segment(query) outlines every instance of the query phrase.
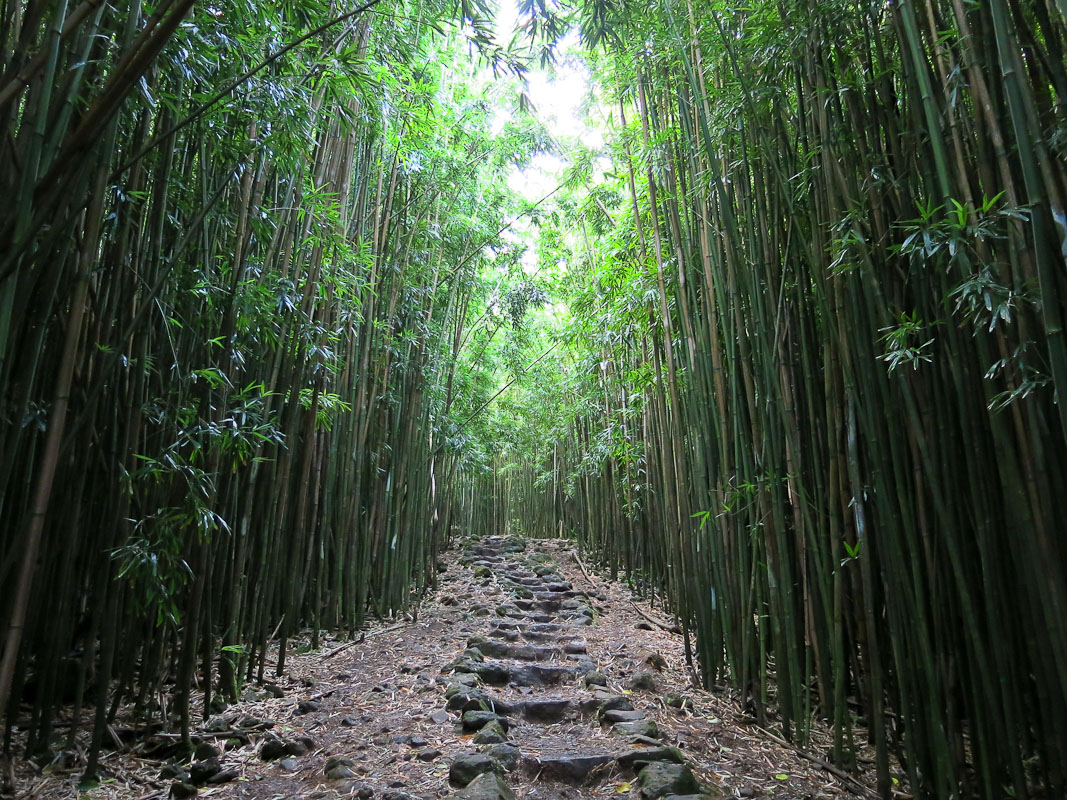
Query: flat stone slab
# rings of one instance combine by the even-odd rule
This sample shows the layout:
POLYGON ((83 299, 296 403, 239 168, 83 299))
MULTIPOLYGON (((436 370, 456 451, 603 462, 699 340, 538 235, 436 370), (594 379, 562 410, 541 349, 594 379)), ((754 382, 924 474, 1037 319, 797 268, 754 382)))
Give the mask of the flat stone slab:
POLYGON ((460 691, 450 697, 445 705, 448 710, 464 712, 474 710, 494 711, 499 714, 506 715, 515 712, 515 706, 507 701, 491 696, 484 690, 480 688, 471 688, 460 691))
POLYGON ((657 746, 653 747, 638 747, 625 753, 617 758, 617 762, 621 767, 629 769, 638 769, 655 762, 672 762, 678 764, 684 763, 684 758, 682 754, 677 748, 664 746, 657 746))
POLYGON ((573 702, 565 698, 547 698, 549 699, 531 700, 524 703, 523 716, 530 721, 550 723, 562 720, 573 707, 573 702))
POLYGON ((521 633, 522 638, 531 642, 552 642, 557 640, 559 635, 555 633, 532 631, 527 630, 521 633))
POLYGON ((624 736, 639 736, 654 739, 658 739, 660 735, 658 727, 655 721, 650 719, 644 719, 635 721, 615 723, 612 727, 612 732, 624 736))
POLYGON ((473 660, 456 663, 453 668, 458 675, 467 674, 477 676, 480 681, 491 685, 505 685, 508 681, 510 674, 510 669, 505 665, 493 662, 478 662, 473 660))
POLYGON ((595 691, 592 697, 582 701, 582 710, 588 712, 596 712, 602 715, 606 712, 614 710, 631 711, 635 708, 627 696, 604 691, 595 691))
POLYGON ((594 770, 615 761, 615 755, 599 753, 598 754, 532 757, 525 757, 523 761, 524 766, 529 772, 542 777, 579 783, 589 780, 594 770))
POLYGON ((529 664, 514 668, 511 672, 510 685, 531 687, 556 685, 568 680, 575 680, 578 671, 571 667, 529 664))
POLYGON ((605 712, 601 715, 601 719, 606 723, 633 722, 645 719, 644 712, 633 710, 628 711, 622 710, 610 710, 605 712))
MULTIPOLYGON (((515 645, 480 636, 471 638, 468 643, 469 647, 475 648, 485 656, 495 658, 509 658, 526 661, 537 661, 548 660, 559 654, 560 650, 553 647, 530 645, 515 645)), ((473 668, 467 671, 475 671, 473 668)))
POLYGON ((558 623, 548 622, 543 622, 539 623, 533 623, 523 626, 523 632, 548 633, 558 633, 563 630, 564 626, 558 623))

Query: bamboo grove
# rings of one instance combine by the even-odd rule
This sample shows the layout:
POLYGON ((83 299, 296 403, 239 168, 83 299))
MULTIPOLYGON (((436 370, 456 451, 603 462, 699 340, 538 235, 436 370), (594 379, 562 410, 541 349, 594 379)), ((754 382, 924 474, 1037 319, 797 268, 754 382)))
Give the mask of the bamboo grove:
POLYGON ((512 414, 518 421, 545 405, 560 409, 517 454, 499 461, 495 481, 512 507, 498 519, 526 519, 536 535, 555 535, 558 521, 603 563, 660 593, 679 615, 708 687, 729 683, 756 720, 804 746, 816 718, 833 725, 832 761, 850 769, 869 745, 883 797, 905 782, 927 798, 1060 796, 1067 788, 1067 569, 1058 504, 1067 486, 1064 413, 1067 139, 1064 5, 1050 2, 749 3, 743 8, 691 0, 666 0, 614 21, 614 44, 589 59, 599 87, 590 111, 611 127, 606 178, 574 206, 583 223, 564 246, 576 275, 568 323, 549 333, 572 343, 557 360, 557 387, 530 386, 512 414))
POLYGON ((571 165, 557 193, 526 202, 506 187, 508 170, 557 145, 520 105, 503 113, 472 52, 513 77, 523 66, 489 34, 488 6, 429 2, 123 3, 34 1, 0 3, 0 183, 0 590, 0 698, 8 752, 18 731, 31 754, 89 732, 88 776, 120 708, 181 730, 238 696, 243 682, 282 672, 294 640, 400 613, 433 584, 438 555, 454 533, 573 536, 600 562, 671 605, 707 687, 729 686, 756 721, 806 748, 816 719, 834 730, 827 758, 845 769, 875 768, 884 798, 901 787, 929 798, 1059 796, 1067 788, 1067 557, 1055 519, 1065 487, 1067 255, 1067 10, 1061 0, 756 1, 739 7, 705 0, 517 4, 529 64, 550 62, 574 27, 593 81, 588 118, 606 132, 605 147, 570 141, 571 165), (535 271, 506 232, 522 216, 537 239, 535 271))
POLYGON ((239 696, 244 681, 282 673, 293 635, 309 629, 315 647, 322 629, 357 630, 366 615, 398 615, 435 580, 437 556, 453 526, 452 486, 463 456, 460 419, 494 389, 492 371, 463 361, 485 334, 490 297, 508 291, 507 254, 498 237, 522 205, 492 176, 536 149, 537 129, 519 117, 492 133, 493 105, 468 50, 478 31, 457 32, 455 9, 422 4, 243 3, 5 2, 0 20, 0 108, 3 114, 0 229, 0 617, 3 622, 0 700, 9 752, 15 730, 28 733, 27 755, 51 751, 59 731, 69 746, 91 729, 86 774, 93 777, 108 724, 128 705, 147 722, 177 723, 188 745, 192 715, 208 715, 239 696), (502 280, 483 281, 487 258, 502 280))

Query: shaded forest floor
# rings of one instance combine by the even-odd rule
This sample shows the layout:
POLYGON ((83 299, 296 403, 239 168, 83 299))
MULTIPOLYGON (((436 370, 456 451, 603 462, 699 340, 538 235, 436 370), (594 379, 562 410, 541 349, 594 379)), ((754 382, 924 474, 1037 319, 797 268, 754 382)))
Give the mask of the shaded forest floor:
MULTIPOLYGON (((524 800, 572 800, 597 797, 654 797, 704 792, 712 796, 798 798, 873 797, 874 767, 856 783, 790 748, 743 715, 727 694, 699 690, 685 659, 682 637, 661 616, 638 603, 625 585, 588 574, 568 542, 493 539, 447 555, 439 589, 420 606, 416 621, 372 628, 360 644, 328 640, 322 650, 293 656, 286 675, 275 684, 249 688, 243 701, 199 727, 199 762, 174 764, 161 755, 167 734, 146 738, 105 756, 101 787, 82 793, 77 788, 80 769, 61 760, 45 766, 24 761, 15 764, 17 797, 135 800, 188 796, 255 799, 359 797, 380 800, 428 800, 458 793, 466 800, 492 800, 513 793, 524 800), (644 764, 655 761, 667 766, 655 766, 637 778, 644 764)), ((817 729, 810 749, 817 756, 829 750, 829 734, 817 729)))

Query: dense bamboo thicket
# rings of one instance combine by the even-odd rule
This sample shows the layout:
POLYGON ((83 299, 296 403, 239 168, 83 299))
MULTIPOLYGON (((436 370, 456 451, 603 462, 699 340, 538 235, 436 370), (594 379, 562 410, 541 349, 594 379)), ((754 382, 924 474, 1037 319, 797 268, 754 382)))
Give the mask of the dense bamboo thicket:
POLYGON ((615 44, 592 61, 601 86, 597 110, 614 128, 607 179, 583 210, 569 253, 584 286, 571 297, 573 358, 555 402, 562 410, 543 441, 513 459, 513 467, 591 552, 662 591, 692 636, 707 685, 730 682, 756 718, 803 744, 816 717, 834 725, 833 761, 853 767, 859 747, 871 741, 884 797, 906 776, 913 791, 932 798, 1061 795, 1067 788, 1067 562, 1057 506, 1067 487, 1065 431, 1067 274, 1065 21, 1063 4, 1038 2, 750 3, 743 8, 692 0, 667 0, 614 20, 615 44), (564 485, 564 502, 548 490, 564 485))
POLYGON ((300 630, 356 629, 367 614, 396 615, 435 579, 436 554, 450 531, 459 428, 452 421, 486 398, 492 376, 457 368, 468 328, 505 281, 481 277, 516 202, 493 176, 533 148, 533 128, 520 121, 493 128, 493 110, 466 43, 479 34, 454 35, 452 6, 225 2, 193 8, 193 1, 108 4, 90 1, 4 3, 0 15, 0 94, 4 139, 0 152, 0 311, 0 623, 0 701, 9 749, 14 728, 28 733, 27 755, 53 748, 60 711, 68 746, 90 726, 88 774, 92 777, 107 724, 128 704, 146 720, 178 721, 188 743, 191 713, 208 715, 238 696, 243 681, 283 671, 290 638, 300 630))
POLYGON ((815 719, 833 727, 832 761, 851 770, 869 745, 885 798, 900 784, 924 798, 1059 796, 1067 789, 1067 554, 1056 518, 1067 484, 1067 333, 1067 13, 1062 0, 909 0, 888 4, 694 1, 519 3, 520 40, 549 63, 569 28, 579 29, 594 83, 588 116, 608 133, 603 152, 570 141, 571 164, 555 191, 523 204, 505 184, 509 168, 556 144, 519 104, 500 113, 468 50, 507 75, 523 68, 492 36, 485 4, 371 0, 363 4, 164 0, 159 5, 31 0, 0 4, 0 347, 0 706, 9 750, 17 728, 31 754, 56 746, 59 714, 68 746, 89 729, 87 774, 94 775, 105 730, 121 709, 174 723, 188 745, 191 720, 237 697, 242 682, 282 671, 294 637, 399 613, 434 580, 437 554, 452 532, 577 537, 585 549, 672 605, 708 687, 728 683, 755 719, 804 746, 815 719), (521 216, 537 239, 535 266, 504 233, 521 216))

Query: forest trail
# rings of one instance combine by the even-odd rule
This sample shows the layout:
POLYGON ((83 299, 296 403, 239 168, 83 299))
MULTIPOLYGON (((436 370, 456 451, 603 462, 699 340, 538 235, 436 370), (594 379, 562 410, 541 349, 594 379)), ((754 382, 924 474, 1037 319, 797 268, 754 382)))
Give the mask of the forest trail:
MULTIPOLYGON (((494 537, 445 554, 439 588, 420 605, 416 621, 370 628, 360 642, 327 641, 321 650, 290 657, 287 673, 279 682, 249 687, 243 700, 196 730, 198 760, 166 759, 175 742, 164 735, 150 737, 103 758, 104 782, 91 796, 111 800, 200 797, 254 799, 359 797, 365 800, 429 800, 450 795, 463 800, 546 800, 625 796, 649 800, 672 796, 814 798, 874 796, 873 789, 837 777, 756 726, 727 696, 695 688, 695 677, 686 664, 682 635, 639 605, 625 585, 589 574, 569 542, 494 537)), ((25 797, 78 797, 76 771, 48 770, 18 781, 25 797)), ((829 733, 816 730, 812 747, 829 747, 829 733)))

